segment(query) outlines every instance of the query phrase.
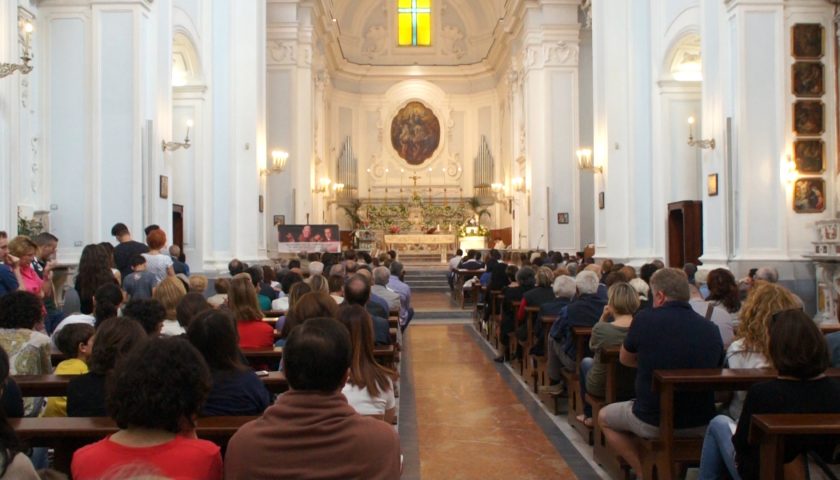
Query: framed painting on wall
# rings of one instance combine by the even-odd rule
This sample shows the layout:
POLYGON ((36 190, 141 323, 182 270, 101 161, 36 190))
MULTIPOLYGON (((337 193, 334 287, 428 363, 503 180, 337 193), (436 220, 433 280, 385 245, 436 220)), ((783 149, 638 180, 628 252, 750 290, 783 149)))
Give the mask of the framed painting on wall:
POLYGON ((792 67, 792 86, 793 94, 799 97, 819 97, 823 96, 825 92, 824 83, 824 68, 822 62, 795 62, 792 67))
POLYGON ((707 192, 710 197, 718 195, 718 174, 709 174, 707 177, 707 192))
POLYGON ((819 213, 825 211, 825 181, 821 178, 800 178, 795 181, 793 191, 793 208, 795 213, 819 213))
POLYGON ((804 174, 818 174, 823 173, 825 169, 824 146, 824 141, 817 139, 810 139, 806 140, 796 140, 794 143, 794 160, 797 172, 804 174))
POLYGON ((285 225, 285 215, 274 215, 273 218, 273 225, 276 226, 281 225, 285 225))
POLYGON ((168 186, 168 177, 161 175, 159 178, 159 196, 164 199, 168 199, 169 195, 168 186))
POLYGON ((815 135, 821 135, 824 131, 824 105, 821 101, 815 100, 799 100, 794 103, 793 112, 793 129, 795 134, 803 136, 815 135))
POLYGON ((565 212, 561 213, 557 213, 557 223, 560 224, 568 224, 569 222, 569 213, 565 212))
POLYGON ((795 58, 800 59, 815 59, 823 57, 823 27, 819 24, 795 24, 792 28, 792 53, 795 58))

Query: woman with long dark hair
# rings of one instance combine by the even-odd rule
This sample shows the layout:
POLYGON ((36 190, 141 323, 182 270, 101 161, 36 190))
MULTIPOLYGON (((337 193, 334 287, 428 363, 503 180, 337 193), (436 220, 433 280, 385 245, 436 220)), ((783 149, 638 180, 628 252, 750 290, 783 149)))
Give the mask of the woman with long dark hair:
POLYGON ((267 408, 270 402, 269 393, 261 381, 249 366, 243 363, 241 353, 238 347, 238 337, 233 316, 228 311, 211 309, 198 314, 190 323, 187 332, 187 337, 192 344, 201 353, 208 365, 212 378, 212 386, 201 412, 201 416, 242 415, 259 415, 267 408))
POLYGON ((394 383, 398 377, 397 372, 377 363, 373 355, 374 341, 372 319, 363 306, 356 305, 344 305, 338 309, 337 319, 349 329, 353 348, 349 378, 342 391, 349 403, 359 414, 374 416, 390 423, 395 423, 396 402, 394 392, 394 383))
POLYGON ((228 295, 228 306, 235 319, 239 338, 239 347, 244 348, 267 348, 274 346, 274 329, 268 324, 262 321, 263 316, 258 303, 257 294, 250 277, 247 273, 240 273, 233 277, 228 295))
POLYGON ((80 302, 80 309, 81 313, 89 315, 93 312, 93 298, 97 289, 101 286, 110 283, 117 284, 117 281, 112 272, 109 266, 110 262, 107 251, 101 246, 94 244, 88 244, 83 250, 79 262, 79 270, 75 279, 74 288, 78 294, 80 302))
POLYGON ((731 314, 735 314, 741 309, 741 303, 737 284, 734 275, 728 270, 721 268, 710 271, 707 277, 707 283, 710 293, 707 300, 726 309, 731 314))

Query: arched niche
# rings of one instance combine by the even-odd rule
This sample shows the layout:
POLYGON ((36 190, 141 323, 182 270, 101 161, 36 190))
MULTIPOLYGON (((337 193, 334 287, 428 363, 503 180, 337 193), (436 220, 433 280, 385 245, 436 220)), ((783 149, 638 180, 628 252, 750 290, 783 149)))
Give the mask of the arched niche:
POLYGON ((665 58, 665 63, 663 71, 666 80, 670 80, 680 82, 702 82, 702 71, 701 40, 700 35, 692 31, 684 33, 675 39, 670 48, 665 58))
POLYGON ((193 42, 190 38, 189 33, 185 31, 176 30, 173 36, 172 61, 172 85, 174 88, 192 85, 203 85, 204 81, 200 58, 193 42))

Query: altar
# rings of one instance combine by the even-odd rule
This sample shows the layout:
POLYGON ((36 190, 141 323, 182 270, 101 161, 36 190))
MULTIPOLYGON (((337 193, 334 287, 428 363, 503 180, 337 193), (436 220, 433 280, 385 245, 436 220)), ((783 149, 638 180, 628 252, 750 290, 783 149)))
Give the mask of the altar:
POLYGON ((387 249, 397 250, 397 245, 404 246, 404 249, 408 249, 414 245, 427 248, 431 248, 438 247, 441 255, 441 263, 447 263, 448 257, 448 253, 453 250, 457 239, 455 235, 451 234, 385 234, 384 239, 387 249))

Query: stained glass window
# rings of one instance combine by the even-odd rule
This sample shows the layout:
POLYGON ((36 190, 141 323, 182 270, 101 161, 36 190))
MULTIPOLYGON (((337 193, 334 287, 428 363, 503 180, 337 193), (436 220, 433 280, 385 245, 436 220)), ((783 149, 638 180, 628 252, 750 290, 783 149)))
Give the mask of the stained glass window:
POLYGON ((398 23, 398 45, 403 46, 431 46, 431 0, 398 0, 398 11, 397 15, 398 23))

